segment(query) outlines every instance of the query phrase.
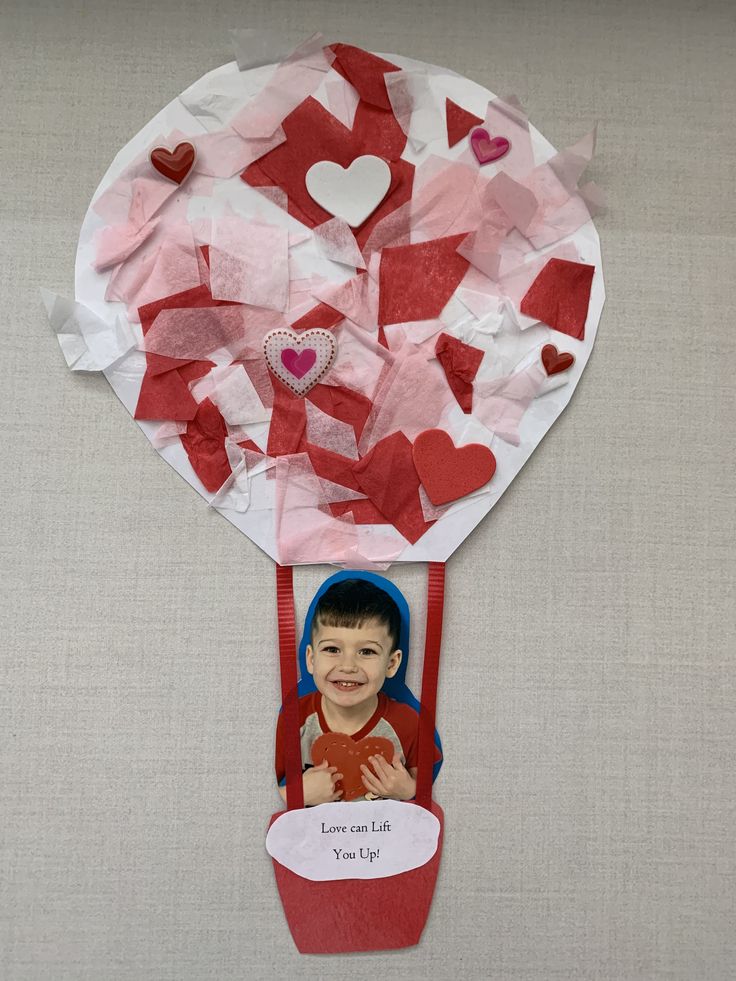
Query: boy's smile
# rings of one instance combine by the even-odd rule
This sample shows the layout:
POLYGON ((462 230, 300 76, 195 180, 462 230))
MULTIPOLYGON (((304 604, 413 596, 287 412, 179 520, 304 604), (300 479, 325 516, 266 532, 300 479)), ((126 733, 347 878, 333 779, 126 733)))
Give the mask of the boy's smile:
POLYGON ((398 669, 401 659, 401 651, 393 650, 392 639, 385 625, 375 620, 370 620, 358 627, 338 627, 317 623, 313 633, 313 643, 308 646, 306 652, 307 668, 314 678, 315 686, 340 716, 354 716, 358 713, 370 715, 375 709, 379 692, 386 677, 392 677, 398 669))

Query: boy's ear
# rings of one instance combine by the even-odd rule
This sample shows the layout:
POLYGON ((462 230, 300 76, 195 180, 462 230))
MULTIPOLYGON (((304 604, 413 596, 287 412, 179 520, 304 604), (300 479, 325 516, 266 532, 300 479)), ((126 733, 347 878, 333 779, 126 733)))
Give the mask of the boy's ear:
POLYGON ((306 663, 307 669, 310 674, 313 674, 314 668, 314 653, 311 644, 308 644, 306 648, 306 663))
POLYGON ((396 674, 401 663, 402 657, 403 655, 401 650, 397 649, 390 654, 386 672, 386 676, 390 678, 396 674))

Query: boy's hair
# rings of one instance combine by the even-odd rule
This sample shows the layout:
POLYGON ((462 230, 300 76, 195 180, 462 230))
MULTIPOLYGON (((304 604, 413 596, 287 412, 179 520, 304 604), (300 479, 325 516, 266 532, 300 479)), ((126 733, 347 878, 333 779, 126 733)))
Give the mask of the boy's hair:
POLYGON ((384 625, 391 639, 391 653, 399 647, 401 624, 401 617, 397 604, 388 593, 367 580, 359 579, 344 579, 329 587, 320 598, 314 613, 311 630, 312 638, 318 625, 352 628, 358 628, 368 621, 375 620, 384 625))

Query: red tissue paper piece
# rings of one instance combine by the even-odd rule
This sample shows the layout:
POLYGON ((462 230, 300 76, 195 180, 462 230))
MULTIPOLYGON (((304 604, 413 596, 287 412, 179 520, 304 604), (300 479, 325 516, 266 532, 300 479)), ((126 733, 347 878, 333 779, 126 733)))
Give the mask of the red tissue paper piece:
POLYGON ((361 100, 386 111, 392 111, 383 76, 387 72, 400 71, 399 67, 369 52, 351 45, 336 43, 330 46, 336 57, 332 67, 348 81, 355 88, 361 100))
POLYGON ((352 390, 342 386, 332 386, 317 384, 307 393, 307 398, 322 411, 336 419, 352 426, 354 430, 356 442, 359 442, 362 432, 373 405, 370 399, 352 390))
POLYGON ((457 448, 450 437, 444 430, 432 429, 419 434, 414 443, 413 452, 415 466, 430 501, 436 506, 442 505, 458 499, 485 485, 492 477, 496 468, 495 456, 489 448, 481 444, 471 444, 457 448))
POLYGON ((436 319, 464 277, 470 263, 456 251, 468 233, 463 233, 416 244, 384 248, 381 254, 379 277, 379 303, 378 324, 384 325, 436 319))
POLYGON ((460 106, 446 97, 446 121, 449 147, 453 146, 466 136, 472 127, 482 125, 484 120, 460 106))
POLYGON ((306 410, 303 398, 296 398, 275 376, 270 375, 274 392, 272 415, 268 433, 267 455, 274 457, 298 453, 302 450, 306 427, 306 410))
POLYGON ((253 440, 249 439, 242 442, 237 443, 239 447, 249 450, 255 453, 263 455, 263 452, 257 444, 253 440))
POLYGON ((193 420, 197 414, 198 406, 188 387, 177 370, 173 369, 156 374, 147 372, 143 378, 134 415, 135 420, 186 421, 193 420))
POLYGON ((378 442, 353 468, 359 487, 405 538, 413 545, 431 526, 433 522, 426 522, 423 515, 419 493, 420 480, 415 467, 412 454, 412 444, 402 432, 396 432, 378 442))
POLYGON ((177 184, 181 184, 189 173, 195 161, 195 148, 190 142, 182 142, 177 145, 173 151, 160 147, 151 151, 150 158, 153 167, 166 178, 177 184))
POLYGON ((567 352, 560 353, 555 345, 551 344, 543 345, 541 356, 542 363, 548 376, 563 372, 574 364, 575 358, 571 353, 567 352))
POLYGON ((353 132, 357 132, 366 148, 363 152, 369 152, 379 156, 389 162, 400 162, 400 158, 406 144, 406 136, 392 112, 387 112, 366 102, 359 102, 354 119, 353 132))
POLYGON ((356 241, 362 247, 376 223, 411 198, 415 166, 398 158, 406 143, 406 138, 392 113, 378 109, 364 102, 359 103, 352 130, 348 129, 312 97, 308 97, 285 118, 282 124, 286 140, 241 172, 241 179, 253 186, 279 186, 287 193, 289 214, 311 228, 333 218, 313 200, 306 189, 305 177, 308 170, 314 163, 324 160, 333 161, 346 168, 357 156, 373 154, 386 158, 392 173, 392 180, 388 194, 380 206, 355 232, 356 241))
POLYGON ((313 469, 317 476, 360 493, 361 488, 353 471, 355 461, 322 447, 306 442, 305 447, 313 469))
MULTIPOLYGON (((396 949, 416 945, 419 941, 428 916, 438 872, 443 842, 444 815, 438 804, 432 800, 429 807, 440 823, 440 832, 437 851, 427 863, 413 870, 384 878, 314 881, 301 877, 273 859, 275 876, 284 911, 294 942, 301 953, 340 953, 396 949), (400 909, 402 915, 388 916, 386 910, 400 909)), ((284 811, 272 816, 271 824, 280 818, 284 811)), ((406 806, 421 806, 408 801, 406 806)))
POLYGON ((318 737, 313 744, 311 751, 312 761, 316 767, 326 760, 329 766, 336 766, 343 778, 335 783, 335 789, 344 791, 341 800, 346 801, 354 800, 365 795, 366 789, 362 781, 362 773, 360 767, 363 764, 372 769, 368 759, 372 756, 380 755, 391 765, 395 752, 394 745, 389 739, 382 737, 367 737, 357 740, 348 734, 336 732, 327 732, 318 737))
POLYGON ((473 382, 484 356, 484 351, 473 347, 442 331, 435 345, 435 353, 443 368, 449 385, 464 413, 472 413, 473 382))
POLYGON ((328 329, 338 325, 344 318, 343 314, 324 303, 319 303, 290 326, 293 330, 298 331, 317 328, 328 329))
POLYGON ((195 418, 188 424, 186 433, 182 434, 180 438, 192 466, 205 488, 211 492, 217 491, 231 474, 231 469, 225 447, 225 440, 228 434, 225 422, 216 406, 208 399, 204 399, 198 408, 195 418))
POLYGON ((189 421, 195 418, 198 408, 197 404, 188 387, 190 383, 204 376, 215 364, 210 361, 184 361, 148 354, 147 359, 158 358, 161 363, 155 362, 152 367, 149 359, 147 370, 143 378, 134 416, 137 419, 171 421, 189 421), (181 367, 173 369, 165 363, 170 362, 181 367))
MULTIPOLYGON (((207 361, 188 361, 146 352, 146 371, 143 378, 134 417, 138 419, 180 421, 194 420, 197 410, 197 405, 186 384, 203 376, 215 363, 207 361), (188 365, 199 366, 182 375, 181 369, 188 365)), ((203 285, 153 301, 138 308, 138 312, 144 337, 148 332, 158 315, 162 310, 200 308, 234 304, 213 300, 208 288, 203 285)))
POLYGON ((553 328, 574 338, 583 340, 591 289, 595 266, 562 259, 552 258, 544 267, 536 278, 523 298, 520 307, 521 313, 539 320, 553 328))

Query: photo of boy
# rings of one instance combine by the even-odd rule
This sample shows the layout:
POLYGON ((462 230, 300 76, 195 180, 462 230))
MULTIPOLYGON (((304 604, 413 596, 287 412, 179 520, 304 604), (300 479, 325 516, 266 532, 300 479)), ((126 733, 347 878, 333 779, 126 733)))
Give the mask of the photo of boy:
MULTIPOLYGON (((335 786, 343 775, 325 760, 314 766, 311 754, 312 745, 324 733, 343 733, 358 741, 364 738, 380 736, 392 741, 395 752, 390 764, 380 756, 371 756, 361 770, 365 794, 360 800, 382 798, 406 801, 415 797, 419 716, 415 709, 388 696, 382 689, 385 679, 395 677, 404 655, 399 646, 401 618, 398 606, 389 594, 367 579, 350 578, 333 583, 319 599, 312 619, 310 637, 306 649, 306 665, 317 689, 299 698, 299 716, 304 798, 306 806, 340 800, 343 791, 335 786)), ((283 716, 282 712, 278 719, 276 738, 276 775, 281 796, 286 799, 283 741, 283 716)), ((442 758, 435 745, 435 761, 442 758)))

